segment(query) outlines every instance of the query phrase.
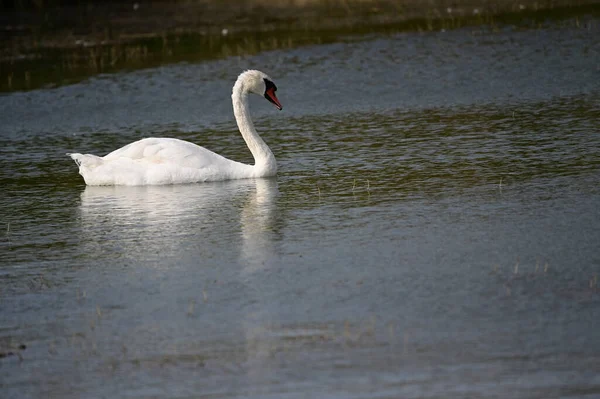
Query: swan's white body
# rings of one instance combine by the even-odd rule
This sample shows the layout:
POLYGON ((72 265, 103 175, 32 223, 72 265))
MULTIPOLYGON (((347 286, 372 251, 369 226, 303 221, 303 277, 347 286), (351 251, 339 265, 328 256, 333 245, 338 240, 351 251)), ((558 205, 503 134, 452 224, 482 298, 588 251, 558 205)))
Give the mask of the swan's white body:
POLYGON ((103 157, 80 153, 67 154, 79 165, 79 171, 88 185, 156 185, 190 183, 273 176, 278 171, 274 155, 255 130, 249 114, 248 93, 263 94, 281 110, 281 106, 274 94, 276 88, 268 76, 260 71, 251 70, 240 74, 233 88, 232 97, 234 113, 239 129, 255 160, 255 165, 249 165, 230 160, 220 155, 190 142, 172 138, 147 138, 134 142, 114 151, 103 157))

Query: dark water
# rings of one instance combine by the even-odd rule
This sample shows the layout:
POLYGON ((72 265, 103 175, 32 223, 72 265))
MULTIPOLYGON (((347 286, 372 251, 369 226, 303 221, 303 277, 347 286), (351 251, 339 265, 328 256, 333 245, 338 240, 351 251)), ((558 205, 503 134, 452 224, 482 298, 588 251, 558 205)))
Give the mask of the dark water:
POLYGON ((256 56, 104 76, 61 88, 0 96, 0 222, 2 227, 0 282, 0 389, 7 398, 155 397, 284 398, 563 397, 600 397, 600 249, 600 21, 590 22, 523 31, 506 28, 496 32, 466 30, 370 37, 336 44, 265 53, 256 56), (138 138, 168 136, 190 140, 236 160, 252 162, 234 123, 230 103, 230 88, 239 71, 249 68, 263 69, 275 79, 284 111, 279 113, 258 97, 252 103, 257 127, 276 154, 281 169, 277 179, 159 187, 86 187, 65 152, 76 151, 104 154, 138 138))

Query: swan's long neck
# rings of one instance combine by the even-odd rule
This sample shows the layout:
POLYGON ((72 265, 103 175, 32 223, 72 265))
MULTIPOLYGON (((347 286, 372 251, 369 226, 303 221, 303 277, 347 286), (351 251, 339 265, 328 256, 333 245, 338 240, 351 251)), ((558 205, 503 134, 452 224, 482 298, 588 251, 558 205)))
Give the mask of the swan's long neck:
POLYGON ((255 166, 259 176, 270 176, 275 174, 277 170, 276 161, 274 156, 271 150, 258 134, 255 129, 249 112, 248 99, 248 93, 244 88, 244 84, 242 79, 238 79, 233 89, 232 98, 234 113, 239 130, 245 141, 255 160, 255 166))

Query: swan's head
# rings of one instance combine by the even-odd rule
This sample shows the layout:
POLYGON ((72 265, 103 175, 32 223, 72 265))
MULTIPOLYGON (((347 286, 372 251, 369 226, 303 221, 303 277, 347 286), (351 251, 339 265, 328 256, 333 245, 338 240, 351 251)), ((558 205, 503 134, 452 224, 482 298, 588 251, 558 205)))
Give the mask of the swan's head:
POLYGON ((247 70, 240 75, 236 84, 241 83, 244 91, 263 96, 272 103, 280 110, 282 110, 282 106, 276 96, 277 87, 269 76, 262 72, 257 70, 247 70))

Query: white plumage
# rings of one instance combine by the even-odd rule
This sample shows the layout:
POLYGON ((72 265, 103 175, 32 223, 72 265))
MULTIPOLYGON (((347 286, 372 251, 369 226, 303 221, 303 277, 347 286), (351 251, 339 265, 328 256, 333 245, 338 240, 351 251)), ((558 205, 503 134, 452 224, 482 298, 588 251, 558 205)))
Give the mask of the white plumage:
POLYGON ((232 97, 234 113, 239 129, 255 160, 255 165, 249 165, 230 160, 220 155, 190 142, 172 138, 147 138, 134 142, 114 151, 103 157, 80 153, 67 154, 79 165, 79 171, 88 185, 153 185, 190 183, 272 176, 276 174, 277 167, 274 155, 255 130, 248 109, 248 93, 263 95, 280 110, 281 106, 275 94, 276 87, 268 76, 260 71, 249 70, 239 76, 233 88, 232 97))

